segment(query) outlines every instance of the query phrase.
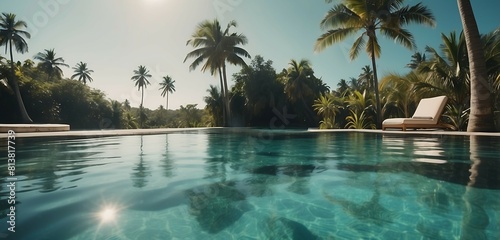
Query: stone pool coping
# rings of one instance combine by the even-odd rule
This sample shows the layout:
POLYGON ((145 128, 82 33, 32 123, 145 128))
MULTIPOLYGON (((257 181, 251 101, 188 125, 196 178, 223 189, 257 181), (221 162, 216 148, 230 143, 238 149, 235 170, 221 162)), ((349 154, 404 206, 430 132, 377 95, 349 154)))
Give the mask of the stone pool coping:
MULTIPOLYGON (((169 128, 147 129, 141 129, 99 130, 91 130, 87 131, 83 130, 59 131, 17 132, 15 133, 16 138, 50 137, 101 137, 116 136, 139 135, 147 135, 162 134, 176 132, 182 132, 212 129, 224 129, 220 127, 210 128, 169 128)), ((333 133, 338 132, 355 132, 368 133, 391 134, 420 135, 446 135, 469 136, 487 136, 500 137, 500 132, 494 132, 490 133, 484 132, 461 132, 437 130, 415 130, 411 131, 389 130, 381 131, 383 130, 355 129, 321 129, 309 128, 306 132, 329 132, 333 133)), ((7 130, 0 128, 2 130, 0 134, 0 139, 8 137, 7 130)), ((234 130, 243 129, 249 129, 247 128, 225 128, 234 130)), ((6 125, 0 123, 0 127, 6 125)))

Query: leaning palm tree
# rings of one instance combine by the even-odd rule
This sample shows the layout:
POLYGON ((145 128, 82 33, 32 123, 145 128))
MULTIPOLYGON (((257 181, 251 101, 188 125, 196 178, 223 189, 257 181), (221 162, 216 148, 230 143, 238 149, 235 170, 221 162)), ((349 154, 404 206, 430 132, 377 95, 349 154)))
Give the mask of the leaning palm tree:
POLYGON ((89 82, 93 81, 92 77, 90 77, 90 74, 93 73, 93 70, 88 69, 86 63, 80 62, 74 67, 73 67, 75 74, 71 76, 72 79, 76 77, 78 77, 78 81, 82 81, 85 85, 87 83, 87 79, 89 82))
POLYGON ((175 79, 174 81, 170 76, 164 76, 163 78, 163 82, 160 83, 160 87, 159 90, 162 90, 161 96, 165 97, 166 95, 166 108, 168 111, 168 97, 169 93, 172 93, 176 91, 174 83, 175 83, 175 79))
MULTIPOLYGON (((377 126, 381 127, 382 117, 381 106, 379 94, 376 62, 376 58, 380 58, 381 50, 377 36, 377 30, 383 35, 397 42, 410 49, 414 48, 415 44, 413 35, 407 30, 402 27, 411 23, 426 24, 424 25, 435 26, 435 19, 429 9, 420 3, 413 6, 403 6, 404 0, 343 0, 343 2, 334 6, 327 14, 321 22, 321 28, 328 31, 318 38, 315 45, 315 51, 321 51, 332 44, 340 42, 360 31, 363 33, 355 40, 350 52, 350 56, 351 60, 356 58, 364 46, 366 51, 371 59, 373 71, 374 89, 376 99, 377 113, 377 126)), ((330 3, 333 0, 325 0, 330 3)))
POLYGON ((218 19, 212 21, 206 20, 199 24, 189 40, 187 41, 187 45, 190 45, 196 49, 187 54, 184 62, 189 58, 195 59, 190 66, 190 70, 194 70, 203 62, 205 62, 201 69, 204 73, 208 69, 212 75, 219 75, 221 87, 221 93, 224 100, 223 111, 224 126, 228 125, 230 115, 229 110, 229 98, 226 71, 226 61, 234 65, 247 66, 242 57, 250 57, 249 53, 237 45, 245 45, 248 39, 243 34, 229 33, 230 28, 238 26, 235 21, 231 21, 223 32, 218 19))
POLYGON ((68 67, 70 66, 64 63, 64 59, 61 57, 56 57, 56 53, 55 53, 54 49, 45 49, 44 52, 40 52, 36 55, 35 55, 34 59, 37 60, 41 61, 40 65, 43 71, 45 71, 48 75, 46 79, 51 80, 54 75, 57 79, 63 78, 62 77, 63 73, 61 67, 60 69, 61 66, 68 67))
POLYGON ((19 86, 15 74, 15 70, 13 56, 13 44, 15 47, 17 52, 24 53, 28 51, 28 45, 23 37, 30 38, 30 34, 26 31, 22 30, 22 28, 27 28, 26 22, 16 20, 16 15, 11 13, 2 13, 2 16, 0 16, 0 46, 5 45, 5 53, 9 48, 10 54, 10 71, 11 69, 10 85, 12 85, 17 100, 21 115, 22 121, 25 123, 29 123, 33 122, 29 116, 24 105, 22 97, 20 93, 19 86))
POLYGON ((491 95, 492 90, 487 80, 487 74, 486 63, 480 36, 470 1, 468 0, 457 0, 459 10, 464 31, 469 61, 470 77, 470 110, 469 121, 467 129, 468 132, 485 131, 492 131, 494 128, 491 95))
POLYGON ((141 101, 140 108, 144 107, 143 106, 144 88, 151 84, 150 83, 148 79, 152 77, 152 76, 149 72, 145 66, 140 65, 137 70, 132 71, 134 74, 131 79, 135 82, 135 84, 141 92, 141 101))

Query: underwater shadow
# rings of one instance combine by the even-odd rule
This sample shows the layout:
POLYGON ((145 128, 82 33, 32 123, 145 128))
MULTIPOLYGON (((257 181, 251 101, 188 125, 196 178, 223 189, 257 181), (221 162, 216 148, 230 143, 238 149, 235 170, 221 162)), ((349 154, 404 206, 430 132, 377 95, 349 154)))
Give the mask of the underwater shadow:
MULTIPOLYGON (((417 162, 397 162, 393 163, 382 163, 377 165, 357 164, 341 163, 337 164, 337 169, 346 171, 359 172, 407 172, 421 175, 429 178, 467 186, 470 181, 470 173, 471 165, 470 163, 456 162, 435 163, 417 162)), ((477 181, 472 187, 484 189, 500 189, 500 164, 497 166, 490 165, 482 166, 482 176, 481 181, 477 181)), ((492 158, 490 162, 494 162, 492 158)))
POLYGON ((194 216, 203 230, 209 233, 215 234, 232 225, 246 212, 251 209, 250 205, 245 201, 246 197, 235 187, 236 183, 234 182, 219 182, 188 190, 185 192, 188 198, 189 206, 189 213, 194 216))
POLYGON ((389 223, 393 223, 396 214, 379 204, 380 199, 380 195, 378 191, 377 190, 369 201, 364 202, 360 204, 337 197, 330 196, 325 193, 322 193, 326 199, 334 204, 341 206, 345 212, 354 217, 361 220, 370 222, 375 224, 379 226, 389 223))

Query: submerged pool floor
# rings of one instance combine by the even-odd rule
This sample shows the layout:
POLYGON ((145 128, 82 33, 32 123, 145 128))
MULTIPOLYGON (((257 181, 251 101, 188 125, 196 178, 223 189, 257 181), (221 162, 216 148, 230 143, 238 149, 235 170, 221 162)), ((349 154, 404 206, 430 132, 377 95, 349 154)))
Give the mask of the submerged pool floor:
MULTIPOLYGON (((234 130, 213 129, 153 135, 117 136, 101 138, 65 139, 20 138, 16 142, 17 159, 16 170, 16 233, 9 232, 6 225, 0 231, 8 239, 462 239, 500 239, 500 160, 500 142, 494 138, 481 136, 385 135, 373 133, 315 133, 298 131, 234 130)), ((7 181, 4 177, 1 187, 2 216, 6 216, 7 181)), ((7 165, 3 162, 0 167, 6 169, 7 165)))

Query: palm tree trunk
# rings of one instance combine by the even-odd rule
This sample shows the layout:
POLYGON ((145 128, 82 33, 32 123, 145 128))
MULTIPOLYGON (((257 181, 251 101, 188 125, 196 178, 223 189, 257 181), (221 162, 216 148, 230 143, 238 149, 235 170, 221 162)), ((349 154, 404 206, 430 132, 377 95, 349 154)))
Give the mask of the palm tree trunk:
POLYGON ((381 106, 379 93, 378 84, 377 70, 375 57, 374 48, 372 48, 371 57, 372 64, 373 70, 373 78, 374 82, 373 87, 375 92, 376 104, 376 109, 377 117, 376 122, 376 126, 379 130, 382 126, 382 111, 381 106))
POLYGON ((226 112, 227 118, 226 122, 229 126, 233 125, 231 123, 231 114, 230 103, 228 87, 226 69, 225 61, 223 64, 223 72, 224 84, 225 98, 226 112))
POLYGON ((222 72, 221 68, 219 66, 218 71, 219 69, 219 75, 221 88, 222 106, 222 113, 223 121, 222 126, 226 127, 227 126, 226 111, 225 97, 224 90, 224 84, 222 72))
POLYGON ((492 107, 491 93, 489 83, 487 82, 486 65, 484 57, 484 50, 483 50, 477 25, 471 5, 470 0, 457 0, 459 10, 462 22, 466 42, 469 61, 470 77, 470 110, 469 121, 467 129, 468 132, 487 131, 493 131, 494 127, 494 123, 492 107))
POLYGON ((140 128, 143 128, 143 101, 144 91, 144 87, 142 87, 141 90, 141 100, 139 115, 140 124, 140 128))
POLYGON ((31 119, 26 110, 22 97, 20 93, 19 86, 16 77, 14 67, 13 55, 12 46, 12 42, 9 42, 10 48, 11 68, 11 84, 14 89, 14 90, 18 104, 19 109, 21 114, 22 123, 33 123, 32 119, 31 119))
POLYGON ((169 92, 167 91, 166 105, 166 110, 168 110, 168 98, 169 92))
POLYGON ((141 90, 141 102, 140 106, 142 107, 143 105, 143 101, 144 91, 144 87, 142 87, 141 90))

